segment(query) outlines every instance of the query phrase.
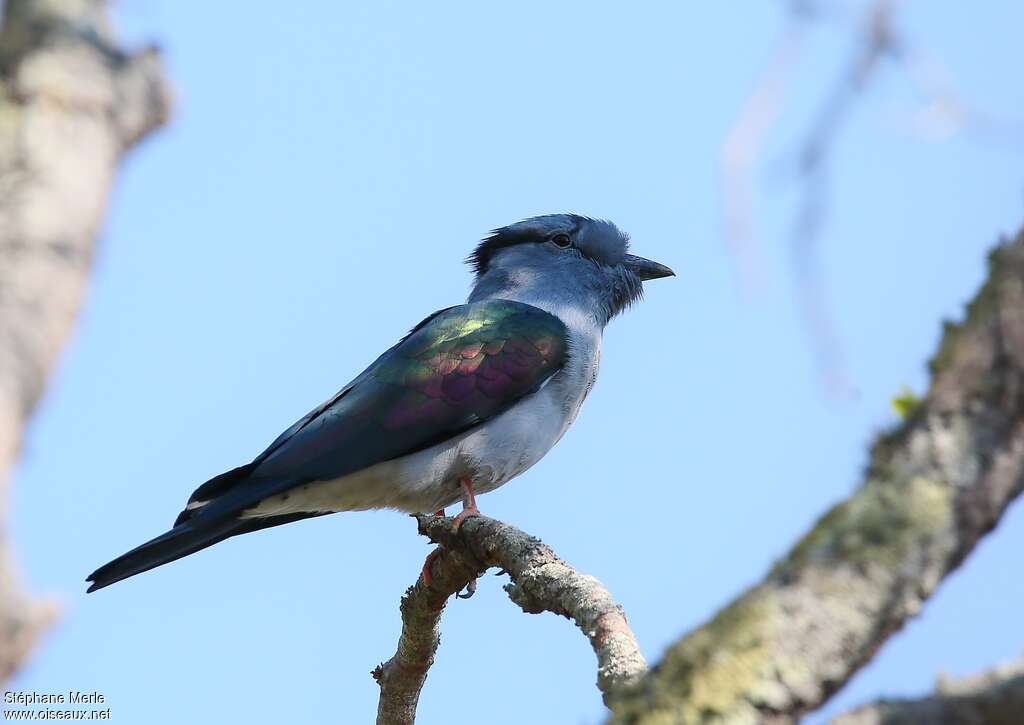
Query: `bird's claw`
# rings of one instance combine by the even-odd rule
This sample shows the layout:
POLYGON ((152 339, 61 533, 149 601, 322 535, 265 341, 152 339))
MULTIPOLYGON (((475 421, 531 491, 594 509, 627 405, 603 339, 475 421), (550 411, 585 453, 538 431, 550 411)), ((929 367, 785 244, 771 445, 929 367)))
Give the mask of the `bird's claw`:
POLYGON ((463 599, 469 599, 476 593, 477 589, 477 580, 478 579, 474 578, 467 584, 464 595, 462 592, 456 593, 456 598, 463 599))
MULTIPOLYGON (((460 482, 463 495, 463 510, 453 518, 454 530, 457 534, 466 518, 482 515, 476 504, 471 481, 463 478, 460 482)), ((430 569, 434 561, 440 554, 443 547, 439 546, 427 556, 422 569, 421 574, 424 585, 430 586, 432 582, 430 569)), ((469 599, 474 595, 477 589, 477 578, 473 578, 467 585, 464 593, 460 592, 456 593, 456 597, 460 599, 469 599)), ((445 516, 445 509, 440 509, 435 512, 434 516, 445 516)))
POLYGON ((454 530, 458 532, 466 518, 483 516, 482 514, 476 506, 465 508, 458 514, 454 517, 453 522, 454 530))

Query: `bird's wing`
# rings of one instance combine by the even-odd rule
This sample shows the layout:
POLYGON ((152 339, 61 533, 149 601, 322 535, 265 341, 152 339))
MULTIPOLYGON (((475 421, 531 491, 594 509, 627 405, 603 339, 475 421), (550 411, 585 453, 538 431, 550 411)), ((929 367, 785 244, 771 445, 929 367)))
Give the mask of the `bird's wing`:
POLYGON ((427 318, 344 389, 292 426, 251 463, 215 477, 198 488, 171 530, 118 557, 89 575, 89 592, 206 548, 228 537, 321 514, 317 512, 289 514, 258 519, 243 519, 242 512, 268 497, 309 481, 334 479, 377 463, 417 451, 455 436, 496 415, 539 388, 565 364, 567 353, 566 328, 558 318, 531 305, 496 299, 449 308, 427 318))
POLYGON ((344 389, 292 426, 236 477, 232 471, 219 487, 214 480, 195 491, 192 501, 225 498, 203 507, 205 513, 235 509, 309 481, 335 479, 378 463, 422 450, 464 432, 498 414, 537 389, 565 364, 567 353, 566 327, 557 317, 531 305, 505 300, 491 300, 450 307, 427 318, 344 389))
POLYGON ((367 377, 372 375, 374 371, 382 361, 387 359, 410 337, 421 330, 438 317, 458 308, 454 306, 433 313, 415 326, 410 332, 391 348, 384 353, 356 378, 331 397, 312 410, 279 435, 249 466, 254 467, 266 459, 309 423, 329 409, 356 386, 365 381, 367 377))

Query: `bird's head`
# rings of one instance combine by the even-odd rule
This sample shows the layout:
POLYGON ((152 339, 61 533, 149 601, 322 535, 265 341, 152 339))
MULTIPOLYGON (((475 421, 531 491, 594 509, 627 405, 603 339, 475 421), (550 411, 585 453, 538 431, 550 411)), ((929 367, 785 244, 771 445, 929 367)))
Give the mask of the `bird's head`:
POLYGON ((629 237, 611 222, 572 214, 556 214, 531 218, 496 230, 481 242, 467 260, 477 273, 470 301, 492 297, 506 297, 554 306, 569 305, 589 309, 601 326, 642 296, 643 281, 675 275, 667 266, 629 253, 629 237))

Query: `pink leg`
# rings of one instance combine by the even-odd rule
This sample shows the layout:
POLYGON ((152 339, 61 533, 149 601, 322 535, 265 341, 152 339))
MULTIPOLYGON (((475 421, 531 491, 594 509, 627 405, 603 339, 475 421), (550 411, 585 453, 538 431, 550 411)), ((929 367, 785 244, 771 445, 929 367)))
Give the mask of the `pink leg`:
POLYGON ((472 516, 480 516, 482 515, 477 506, 473 489, 471 479, 467 478, 460 479, 460 485, 462 492, 462 497, 463 509, 454 519, 455 530, 458 531, 465 519, 472 516))
MULTIPOLYGON (((455 528, 457 532, 465 519, 472 516, 480 516, 481 514, 477 506, 471 479, 465 478, 460 480, 462 495, 463 510, 454 518, 455 528)), ((430 586, 432 582, 431 568, 434 562, 442 552, 442 547, 438 545, 426 558, 421 571, 421 576, 424 584, 430 586)), ((468 584, 466 595, 456 594, 460 598, 470 598, 475 592, 477 583, 475 579, 468 584)), ((438 516, 445 516, 444 508, 434 513, 438 516)))
POLYGON ((432 579, 431 568, 434 562, 442 552, 442 547, 439 546, 429 553, 424 562, 421 572, 421 576, 425 585, 429 587, 432 583, 432 579))

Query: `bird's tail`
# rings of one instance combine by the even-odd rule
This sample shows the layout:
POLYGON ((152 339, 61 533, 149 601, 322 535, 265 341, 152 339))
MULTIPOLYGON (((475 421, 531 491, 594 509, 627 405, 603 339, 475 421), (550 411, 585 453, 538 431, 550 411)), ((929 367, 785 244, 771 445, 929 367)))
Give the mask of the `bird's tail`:
POLYGON ((213 545, 239 532, 239 523, 236 519, 199 525, 190 521, 180 525, 118 557, 95 571, 86 578, 91 584, 87 591, 92 592, 121 580, 173 561, 213 545))
POLYGON ((194 553, 233 536, 285 524, 304 519, 327 515, 330 511, 317 512, 300 512, 255 519, 239 519, 233 515, 216 519, 211 519, 198 516, 177 524, 172 529, 118 557, 95 571, 85 580, 92 583, 86 592, 92 592, 119 581, 194 553))

